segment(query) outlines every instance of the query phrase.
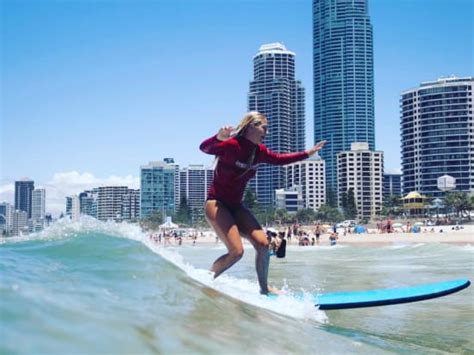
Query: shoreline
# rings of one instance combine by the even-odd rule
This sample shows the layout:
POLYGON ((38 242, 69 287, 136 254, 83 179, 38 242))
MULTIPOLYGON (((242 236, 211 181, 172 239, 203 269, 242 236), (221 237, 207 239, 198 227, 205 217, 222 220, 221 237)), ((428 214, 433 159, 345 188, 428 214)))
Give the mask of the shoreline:
MULTIPOLYGON (((369 229, 369 233, 359 233, 361 234, 350 233, 346 235, 339 233, 337 245, 371 245, 375 246, 379 245, 402 244, 435 243, 465 245, 474 245, 474 225, 464 225, 462 230, 452 230, 457 226, 440 226, 432 227, 426 232, 422 226, 422 231, 418 233, 394 232, 396 233, 377 233, 373 230, 369 229), (429 231, 433 228, 433 232, 429 231)), ((195 246, 209 245, 221 246, 225 245, 219 240, 216 244, 216 237, 214 232, 206 230, 203 236, 198 236, 195 241, 195 246)), ((310 246, 329 246, 329 233, 325 233, 321 235, 319 243, 311 244, 311 240, 314 236, 311 231, 311 228, 303 226, 302 229, 309 232, 310 246)), ((193 245, 194 240, 190 237, 182 237, 182 245, 193 245)), ((157 244, 165 246, 179 246, 178 242, 170 238, 169 243, 162 242, 157 244)), ((293 237, 287 243, 288 246, 299 246, 297 239, 293 237)), ((249 243, 244 241, 245 244, 249 243)))

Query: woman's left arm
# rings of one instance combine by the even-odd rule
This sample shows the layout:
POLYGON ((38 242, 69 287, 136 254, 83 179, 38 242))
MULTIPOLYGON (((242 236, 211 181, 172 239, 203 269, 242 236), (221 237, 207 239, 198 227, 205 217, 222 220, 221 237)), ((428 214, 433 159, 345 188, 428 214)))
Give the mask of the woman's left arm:
POLYGON ((322 141, 317 144, 308 150, 300 152, 292 153, 277 153, 273 152, 266 147, 262 145, 261 153, 263 162, 275 165, 284 165, 303 160, 311 156, 321 149, 327 141, 322 141))

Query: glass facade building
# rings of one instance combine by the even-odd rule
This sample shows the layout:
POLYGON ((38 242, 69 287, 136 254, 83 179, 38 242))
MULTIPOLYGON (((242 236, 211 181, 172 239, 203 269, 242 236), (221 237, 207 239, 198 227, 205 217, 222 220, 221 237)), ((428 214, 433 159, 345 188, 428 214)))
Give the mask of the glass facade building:
POLYGON ((472 101, 474 78, 467 78, 450 78, 440 79, 436 81, 423 83, 417 88, 405 91, 401 96, 401 153, 404 194, 415 191, 423 195, 434 197, 441 197, 445 194, 437 188, 437 179, 445 174, 456 178, 456 190, 474 193, 474 123, 472 101))
MULTIPOLYGON (((264 142, 267 147, 273 151, 280 153, 305 150, 305 92, 300 81, 295 80, 295 54, 287 50, 283 44, 277 43, 261 45, 258 53, 253 57, 254 77, 250 84, 248 96, 248 111, 260 111, 268 120, 268 132, 264 142)), ((275 190, 285 188, 285 175, 283 167, 272 166, 266 164, 259 167, 256 177, 250 181, 250 187, 255 191, 258 203, 267 207, 274 206, 275 198, 275 190)))
POLYGON ((402 194, 402 175, 400 174, 392 174, 384 173, 383 176, 383 197, 385 198, 391 196, 401 196, 402 194))
POLYGON ((339 152, 349 150, 352 142, 368 142, 370 150, 375 150, 374 106, 373 32, 368 12, 367 0, 313 0, 313 47, 314 91, 314 141, 317 142, 324 139, 328 142, 320 154, 326 163, 326 177, 327 187, 335 193, 337 185, 337 164, 336 157, 339 152))
POLYGON ((161 212, 165 216, 173 214, 177 206, 175 204, 175 179, 176 167, 172 164, 168 164, 164 162, 157 161, 155 162, 151 162, 147 165, 141 167, 140 176, 140 217, 144 218, 156 211, 161 212))
POLYGON ((34 188, 34 181, 28 179, 24 179, 20 181, 15 181, 15 210, 18 210, 27 212, 28 219, 32 217, 32 195, 34 188))

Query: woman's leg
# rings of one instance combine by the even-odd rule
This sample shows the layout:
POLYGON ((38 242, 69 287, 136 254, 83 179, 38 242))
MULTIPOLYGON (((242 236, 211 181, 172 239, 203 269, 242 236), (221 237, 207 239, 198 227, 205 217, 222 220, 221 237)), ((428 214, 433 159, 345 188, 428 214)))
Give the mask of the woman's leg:
POLYGON ((205 213, 207 221, 214 229, 227 248, 228 252, 217 259, 212 265, 211 269, 214 273, 214 278, 216 278, 239 260, 240 260, 243 254, 243 247, 239 231, 233 216, 226 206, 220 202, 215 200, 207 200, 205 207, 205 213))
POLYGON ((269 293, 268 280, 269 258, 269 243, 265 233, 256 219, 250 211, 245 207, 243 206, 234 213, 235 219, 240 230, 243 236, 247 238, 253 245, 256 251, 256 270, 260 289, 260 293, 265 294, 269 293))

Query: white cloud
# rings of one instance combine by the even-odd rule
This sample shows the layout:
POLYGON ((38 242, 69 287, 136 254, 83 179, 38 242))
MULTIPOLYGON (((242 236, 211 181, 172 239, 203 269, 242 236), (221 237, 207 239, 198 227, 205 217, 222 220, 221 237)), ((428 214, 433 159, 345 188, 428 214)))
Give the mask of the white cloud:
MULTIPOLYGON (((114 175, 104 178, 99 178, 88 172, 82 173, 74 171, 68 172, 60 172, 53 175, 52 179, 44 184, 35 181, 35 188, 46 188, 46 211, 53 214, 56 218, 61 212, 65 211, 65 196, 76 195, 83 191, 97 187, 104 186, 127 186, 130 188, 139 189, 139 177, 128 175, 123 177, 114 175)), ((0 186, 0 201, 6 201, 14 204, 14 184, 10 183, 5 185, 0 186)))

